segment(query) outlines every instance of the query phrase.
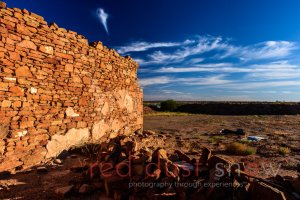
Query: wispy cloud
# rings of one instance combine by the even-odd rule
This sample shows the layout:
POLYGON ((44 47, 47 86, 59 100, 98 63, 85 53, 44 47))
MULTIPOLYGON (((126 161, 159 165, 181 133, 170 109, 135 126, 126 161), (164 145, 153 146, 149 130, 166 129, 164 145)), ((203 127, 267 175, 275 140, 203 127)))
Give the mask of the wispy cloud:
POLYGON ((290 87, 294 86, 298 88, 299 88, 300 84, 300 80, 281 80, 277 81, 252 81, 254 82, 248 81, 241 81, 234 83, 221 85, 218 87, 223 88, 227 88, 240 90, 251 89, 264 89, 275 88, 290 87))
POLYGON ((104 10, 105 9, 99 8, 98 8, 96 12, 97 12, 97 16, 100 21, 102 24, 107 34, 109 34, 108 26, 107 24, 107 20, 109 16, 104 10))
POLYGON ((140 85, 143 87, 149 86, 152 85, 156 85, 171 84, 169 83, 175 84, 173 83, 177 84, 179 83, 183 85, 201 85, 205 86, 210 85, 217 85, 221 84, 232 83, 232 81, 224 79, 225 75, 212 75, 214 76, 199 77, 183 78, 173 77, 163 76, 159 76, 148 78, 141 78, 139 81, 140 85))
POLYGON ((215 52, 210 57, 217 59, 224 59, 230 57, 239 59, 243 61, 270 59, 274 58, 279 59, 284 58, 290 55, 292 51, 296 49, 297 45, 293 42, 287 41, 268 41, 246 46, 240 46, 232 44, 231 40, 225 39, 227 38, 208 36, 198 36, 193 39, 188 39, 183 42, 157 42, 153 43, 147 42, 134 42, 128 45, 129 46, 118 47, 118 52, 122 54, 130 52, 142 52, 150 50, 148 49, 158 48, 158 50, 153 52, 145 53, 143 58, 139 57, 136 58, 137 62, 142 66, 153 65, 164 65, 185 62, 188 64, 198 63, 203 61, 204 53, 211 52, 215 52), (175 47, 171 49, 163 49, 167 47, 175 47), (194 56, 198 56, 198 58, 190 58, 194 56))
POLYGON ((159 77, 155 77, 147 78, 139 79, 139 84, 143 87, 152 85, 163 84, 171 83, 172 81, 173 80, 169 77, 165 76, 157 76, 159 77))
POLYGON ((156 70, 155 71, 155 72, 162 73, 176 73, 193 72, 218 72, 231 71, 235 71, 239 69, 230 67, 234 64, 230 63, 209 63, 207 64, 199 64, 192 67, 163 67, 156 70))
POLYGON ((141 41, 137 42, 130 43, 129 45, 118 47, 116 47, 118 52, 121 54, 125 54, 131 52, 140 52, 145 51, 156 48, 163 48, 172 47, 176 47, 184 45, 188 45, 196 42, 193 40, 189 40, 189 39, 182 42, 155 42, 153 43, 141 41))
POLYGON ((282 61, 280 62, 276 62, 264 64, 256 64, 251 66, 252 69, 251 73, 248 74, 246 78, 249 79, 254 80, 252 79, 265 80, 286 79, 290 79, 299 78, 300 76, 300 67, 299 65, 291 64, 286 61, 282 61))
POLYGON ((222 41, 224 40, 220 37, 211 37, 206 36, 208 37, 197 37, 197 40, 186 40, 189 41, 193 41, 192 45, 184 44, 180 45, 179 48, 172 52, 166 52, 159 50, 154 52, 147 55, 145 59, 143 59, 139 58, 138 60, 140 65, 148 65, 169 64, 181 62, 188 58, 188 57, 198 55, 215 50, 224 50, 228 48, 228 44, 222 41))
POLYGON ((283 58, 291 54, 292 51, 296 49, 296 46, 294 42, 284 41, 268 41, 256 44, 247 46, 240 46, 228 45, 228 47, 226 51, 222 56, 221 54, 221 58, 230 57, 236 57, 240 59, 245 61, 254 60, 266 59, 277 58, 283 58))
POLYGON ((117 48, 120 54, 131 53, 133 57, 141 66, 139 73, 142 77, 139 81, 141 86, 147 91, 155 88, 159 94, 145 92, 145 96, 151 98, 150 96, 158 98, 169 97, 178 97, 174 99, 179 99, 184 96, 185 100, 200 99, 199 91, 206 91, 206 97, 209 99, 215 99, 219 100, 224 99, 232 100, 236 97, 238 99, 255 99, 261 96, 267 97, 279 95, 291 95, 291 99, 297 89, 300 89, 300 64, 296 54, 299 50, 299 44, 295 42, 279 40, 277 41, 268 41, 247 45, 237 45, 235 41, 223 37, 203 36, 198 36, 179 42, 134 42, 126 46, 117 48), (187 90, 192 93, 187 94, 187 90), (246 96, 239 94, 248 94, 246 96))
POLYGON ((216 75, 204 77, 196 78, 183 78, 179 79, 180 81, 184 83, 184 84, 197 86, 202 85, 202 86, 215 85, 226 84, 234 82, 231 80, 223 79, 227 76, 223 74, 219 74, 221 75, 216 75))
POLYGON ((194 65, 191 67, 162 67, 157 69, 151 72, 162 73, 180 73, 201 72, 224 73, 248 73, 247 78, 251 79, 255 78, 268 79, 277 79, 292 78, 296 78, 300 77, 300 65, 291 64, 286 61, 277 61, 279 62, 274 62, 261 64, 243 65, 231 63, 211 63, 194 65))

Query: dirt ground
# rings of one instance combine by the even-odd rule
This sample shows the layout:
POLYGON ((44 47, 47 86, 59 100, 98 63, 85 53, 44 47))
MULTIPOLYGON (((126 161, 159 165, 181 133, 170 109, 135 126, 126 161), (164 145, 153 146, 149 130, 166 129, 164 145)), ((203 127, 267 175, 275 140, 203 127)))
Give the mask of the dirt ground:
MULTIPOLYGON (((282 176, 297 176, 297 165, 300 161, 300 116, 223 116, 201 115, 189 115, 187 116, 146 116, 144 120, 144 130, 154 130, 156 133, 147 137, 143 137, 138 140, 138 145, 145 149, 153 150, 159 147, 165 148, 170 153, 177 149, 181 150, 194 158, 198 158, 201 154, 201 148, 206 147, 210 148, 214 154, 220 155, 234 162, 244 162, 246 167, 246 171, 253 175, 266 178, 279 174, 282 176), (236 135, 224 135, 220 134, 220 130, 225 129, 230 129, 235 130, 239 128, 243 129, 248 136, 261 136, 267 139, 262 141, 247 144, 258 150, 255 154, 246 156, 239 156, 228 153, 225 148, 226 144, 238 141, 245 137, 236 135), (279 147, 287 147, 291 152, 285 155, 281 155, 278 150, 279 147)), ((89 159, 88 156, 73 152, 66 155, 62 160, 62 164, 57 164, 49 163, 43 166, 46 170, 42 170, 32 169, 22 173, 18 173, 14 175, 6 174, 0 174, 0 199, 61 199, 54 192, 56 189, 82 180, 82 173, 72 169, 82 166, 85 161, 89 159)), ((103 190, 90 196, 78 196, 69 199, 110 199, 103 196, 103 190)))
POLYGON ((248 170, 251 174, 266 178, 278 174, 282 176, 296 176, 297 163, 300 163, 300 116, 223 116, 201 115, 193 115, 191 116, 146 116, 144 128, 153 130, 161 133, 164 135, 172 135, 168 141, 172 149, 180 149, 191 154, 198 154, 202 147, 208 147, 216 154, 221 155, 236 162, 244 162, 248 170), (227 144, 241 140, 247 136, 260 136, 266 138, 264 140, 247 144, 257 149, 256 155, 238 156, 230 154, 224 149, 227 144), (228 135, 220 134, 220 130, 225 129, 235 130, 241 128, 246 132, 246 136, 228 135), (286 147, 291 150, 289 154, 283 155, 279 154, 279 147, 286 147))

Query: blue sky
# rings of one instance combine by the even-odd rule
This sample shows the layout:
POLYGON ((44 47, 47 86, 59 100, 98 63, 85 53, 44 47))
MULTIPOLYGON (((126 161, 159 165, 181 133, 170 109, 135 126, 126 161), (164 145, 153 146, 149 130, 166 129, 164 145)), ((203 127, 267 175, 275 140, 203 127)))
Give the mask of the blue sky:
POLYGON ((299 56, 300 38, 300 1, 296 0, 186 0, 90 0, 83 1, 77 0, 10 0, 6 2, 9 7, 25 8, 41 15, 49 22, 55 21, 59 26, 73 30, 87 37, 91 41, 101 41, 109 47, 116 48, 121 55, 130 55, 140 64, 139 75, 139 81, 144 90, 145 100, 160 100, 165 99, 188 100, 211 100, 296 101, 300 101, 300 60, 299 56))

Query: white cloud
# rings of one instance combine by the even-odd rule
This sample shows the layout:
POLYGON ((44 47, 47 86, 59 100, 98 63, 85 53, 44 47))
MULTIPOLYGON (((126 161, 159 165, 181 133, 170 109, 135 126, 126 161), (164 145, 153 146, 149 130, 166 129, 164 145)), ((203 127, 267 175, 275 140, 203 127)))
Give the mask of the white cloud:
POLYGON ((190 85, 198 86, 201 85, 203 86, 214 85, 214 86, 224 84, 232 83, 234 81, 223 79, 226 76, 224 75, 213 75, 215 76, 210 76, 198 78, 178 78, 178 82, 179 81, 183 82, 183 84, 190 85))
POLYGON ((125 54, 131 52, 141 52, 149 50, 149 49, 158 48, 176 47, 178 46, 187 45, 191 44, 195 42, 194 40, 189 40, 189 39, 182 42, 155 42, 153 43, 141 41, 139 42, 134 42, 126 46, 117 47, 117 51, 121 54, 125 54))
MULTIPOLYGON (((295 94, 294 90, 300 89, 300 65, 294 53, 298 48, 298 44, 290 41, 267 41, 251 45, 236 45, 230 40, 219 37, 205 36, 181 42, 158 42, 154 43, 144 42, 138 42, 119 48, 120 53, 134 52, 138 57, 136 61, 142 66, 139 72, 143 75, 148 74, 147 78, 140 78, 140 84, 147 89, 159 88, 159 94, 152 94, 152 97, 175 97, 184 96, 190 100, 199 93, 201 89, 212 91, 213 95, 217 94, 216 98, 210 95, 209 99, 215 99, 219 100, 227 98, 226 93, 233 94, 228 96, 228 100, 233 100, 235 93, 242 94, 249 94, 249 98, 255 97, 269 98, 272 94, 277 98, 279 94, 287 96, 295 94), (185 92, 184 87, 190 91, 194 89, 198 91, 189 96, 185 92), (177 91, 177 85, 178 87, 182 91, 177 91), (176 90, 168 89, 170 88, 176 88, 176 90), (179 74, 181 73, 190 73, 188 74, 179 74)), ((238 98, 247 97, 242 95, 235 95, 238 98)), ((200 99, 199 95, 196 99, 200 99)))
POLYGON ((252 82, 248 81, 244 80, 246 81, 241 81, 234 83, 220 85, 217 87, 222 88, 229 88, 239 90, 260 89, 264 89, 275 88, 279 89, 281 87, 295 87, 299 88, 300 84, 300 80, 289 80, 271 81, 254 81, 252 82))
POLYGON ((146 51, 153 48, 176 47, 176 49, 172 51, 168 50, 166 51, 161 49, 148 54, 143 58, 138 58, 136 59, 139 64, 143 66, 152 65, 164 65, 184 62, 186 64, 195 64, 203 61, 203 58, 191 58, 194 56, 199 56, 204 57, 203 54, 209 52, 215 51, 211 57, 218 59, 223 59, 229 57, 237 58, 243 61, 260 60, 264 59, 281 58, 289 56, 292 51, 296 49, 296 45, 294 42, 284 41, 268 41, 246 46, 238 46, 230 43, 230 41, 221 37, 203 36, 199 36, 195 39, 188 39, 183 42, 159 42, 155 43, 143 42, 136 42, 126 46, 117 48, 119 53, 136 52, 146 51))
POLYGON ((160 92, 162 92, 166 94, 183 94, 185 93, 173 90, 160 90, 160 92))
POLYGON ((296 49, 295 43, 287 41, 266 41, 264 42, 247 46, 240 46, 228 45, 227 51, 221 56, 219 57, 223 58, 230 57, 235 57, 240 58, 240 59, 245 61, 254 60, 266 59, 277 58, 282 58, 287 56, 290 55, 293 50, 296 49))
POLYGON ((249 72, 252 72, 248 74, 246 78, 251 79, 255 78, 256 79, 262 80, 279 79, 290 79, 299 78, 300 76, 300 66, 291 64, 285 61, 281 62, 277 62, 273 63, 261 64, 252 65, 249 72))
POLYGON ((223 39, 220 37, 199 37, 194 43, 193 45, 189 45, 185 46, 186 45, 181 45, 179 49, 175 50, 175 52, 164 52, 160 50, 155 52, 148 55, 147 54, 147 59, 137 59, 139 60, 138 64, 142 65, 165 64, 176 63, 184 61, 189 61, 190 60, 186 60, 189 56, 193 56, 214 50, 224 50, 228 48, 227 42, 223 42, 223 39))
POLYGON ((171 84, 178 83, 184 85, 201 85, 205 86, 210 85, 217 85, 221 84, 232 83, 232 81, 224 79, 225 75, 213 75, 215 76, 211 76, 192 78, 180 78, 164 76, 160 76, 148 78, 141 78, 139 81, 140 85, 143 87, 154 85, 159 85, 168 84, 173 83, 171 84))
POLYGON ((143 78, 139 79, 139 84, 143 87, 152 85, 163 84, 171 83, 172 81, 172 79, 166 76, 159 76, 159 77, 143 78))
POLYGON ((196 65, 193 67, 163 67, 159 69, 158 69, 154 72, 165 73, 175 73, 192 72, 221 72, 233 70, 232 71, 238 70, 238 68, 231 68, 230 66, 234 65, 231 63, 209 63, 207 64, 200 64, 196 65))
POLYGON ((100 8, 98 8, 97 11, 97 16, 104 27, 105 30, 108 35, 109 33, 107 24, 107 20, 109 16, 107 13, 105 13, 104 9, 100 8))

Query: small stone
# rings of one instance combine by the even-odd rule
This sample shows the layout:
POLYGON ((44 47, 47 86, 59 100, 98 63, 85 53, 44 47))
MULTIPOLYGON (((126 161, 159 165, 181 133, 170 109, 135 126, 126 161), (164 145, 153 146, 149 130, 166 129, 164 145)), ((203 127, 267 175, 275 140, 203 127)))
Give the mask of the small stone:
POLYGON ((26 130, 20 132, 17 132, 16 138, 17 137, 25 137, 23 136, 27 135, 28 131, 26 130))
POLYGON ((132 168, 132 172, 134 175, 143 176, 145 172, 145 166, 142 164, 135 164, 137 165, 133 165, 132 168))
POLYGON ((299 177, 295 179, 292 181, 291 182, 292 187, 293 187, 298 194, 300 194, 300 175, 299 177))
POLYGON ((1 8, 5 9, 6 7, 6 3, 1 1, 0 4, 0 8, 1 8))
POLYGON ((146 175, 148 175, 145 180, 149 181, 150 180, 158 180, 159 179, 161 174, 161 170, 160 169, 156 169, 155 171, 154 169, 154 172, 150 174, 150 173, 146 175))
POLYGON ((37 89, 33 87, 30 88, 30 93, 32 94, 36 94, 37 93, 37 89))
POLYGON ((69 157, 74 158, 76 158, 79 157, 75 154, 73 154, 69 157))
POLYGON ((80 188, 79 191, 80 194, 86 194, 91 192, 92 191, 92 187, 91 186, 87 184, 83 184, 80 188))
POLYGON ((47 173, 48 171, 49 170, 45 167, 38 167, 37 170, 38 173, 47 173))
POLYGON ((69 107, 66 109, 66 113, 67 117, 77 117, 80 115, 76 113, 75 112, 73 109, 74 108, 69 107))
POLYGON ((147 130, 143 131, 143 134, 148 135, 155 135, 156 133, 154 131, 150 130, 147 130))
POLYGON ((168 156, 166 150, 162 149, 163 148, 159 148, 153 152, 152 156, 152 160, 153 162, 157 162, 159 158, 160 159, 168 159, 168 156))
POLYGON ((262 200, 264 199, 281 200, 286 200, 286 198, 283 192, 273 187, 261 182, 257 182, 255 181, 251 184, 250 188, 251 194, 252 199, 262 200))
POLYGON ((72 191, 74 187, 73 185, 69 185, 71 186, 60 187, 62 188, 57 188, 55 191, 56 194, 62 197, 66 197, 71 194, 72 191))
POLYGON ((176 150, 175 152, 178 156, 181 161, 185 161, 189 163, 191 162, 191 158, 181 151, 180 150, 176 150))
POLYGON ((55 159, 54 162, 56 164, 62 164, 62 160, 58 159, 55 159))
MULTIPOLYGON (((215 168, 216 166, 221 164, 222 165, 224 166, 225 164, 225 166, 230 165, 231 162, 219 156, 212 156, 208 161, 208 168, 211 169, 215 168)), ((221 167, 220 165, 219 167, 221 167)))
POLYGON ((137 151, 138 147, 137 142, 133 141, 129 141, 127 142, 126 143, 126 154, 129 155, 134 155, 137 151))
POLYGON ((53 47, 49 46, 40 46, 39 48, 39 52, 40 51, 44 53, 48 53, 47 54, 53 55, 54 49, 53 51, 53 47))
POLYGON ((202 149, 202 153, 199 161, 200 164, 205 165, 210 158, 212 154, 210 149, 209 149, 205 147, 205 148, 202 149))

